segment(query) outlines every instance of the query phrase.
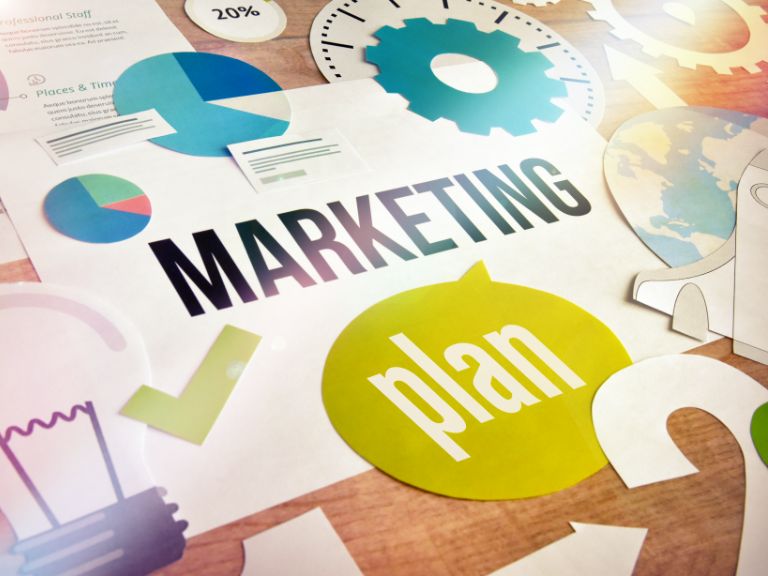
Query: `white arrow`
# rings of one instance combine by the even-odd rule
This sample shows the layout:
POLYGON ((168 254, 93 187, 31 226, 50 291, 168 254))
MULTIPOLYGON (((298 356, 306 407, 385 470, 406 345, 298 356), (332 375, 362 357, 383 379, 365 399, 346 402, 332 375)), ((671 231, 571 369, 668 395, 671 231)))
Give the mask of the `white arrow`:
POLYGON ((679 409, 693 407, 709 412, 729 429, 742 449, 746 479, 745 511, 737 575, 764 575, 768 560, 768 548, 765 544, 765 535, 768 531, 768 469, 762 461, 751 439, 750 427, 752 416, 759 407, 768 401, 768 391, 761 384, 737 369, 711 358, 692 355, 653 357, 632 365, 612 375, 599 389, 593 401, 593 420, 597 437, 609 461, 628 487, 633 488, 697 473, 697 469, 678 448, 668 433, 667 422, 670 415, 679 409))
POLYGON ((686 102, 682 99, 657 76, 662 72, 606 45, 605 50, 611 74, 615 80, 623 80, 627 82, 657 109, 678 106, 687 106, 686 102))
POLYGON ((570 522, 574 533, 548 545, 529 555, 493 573, 488 576, 579 576, 599 574, 607 576, 631 576, 647 533, 647 529, 570 522))

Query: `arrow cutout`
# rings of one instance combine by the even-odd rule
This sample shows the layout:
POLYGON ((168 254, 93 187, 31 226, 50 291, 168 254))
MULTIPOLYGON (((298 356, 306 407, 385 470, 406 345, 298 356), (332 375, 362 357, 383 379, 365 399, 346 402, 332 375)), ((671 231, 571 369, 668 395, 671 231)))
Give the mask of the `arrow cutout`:
POLYGON ((241 375, 261 340, 259 335, 226 324, 184 391, 178 398, 150 387, 142 386, 123 407, 121 414, 193 443, 201 445, 217 421, 241 375))
POLYGON ((647 532, 647 528, 624 527, 570 522, 574 533, 548 545, 529 555, 493 573, 488 576, 550 576, 555 574, 559 576, 582 576, 586 574, 609 574, 613 576, 631 576, 645 539, 647 532))
POLYGON ((679 106, 687 106, 686 102, 682 99, 657 76, 662 72, 651 66, 633 58, 605 44, 606 55, 612 77, 616 80, 623 80, 627 82, 657 109, 679 106))

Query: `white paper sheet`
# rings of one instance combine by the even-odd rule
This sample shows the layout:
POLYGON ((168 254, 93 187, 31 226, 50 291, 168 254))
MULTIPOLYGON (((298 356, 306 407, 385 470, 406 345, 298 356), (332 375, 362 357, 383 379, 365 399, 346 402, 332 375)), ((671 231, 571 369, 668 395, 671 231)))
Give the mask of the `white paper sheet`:
POLYGON ((244 541, 245 563, 242 576, 280 575, 285 576, 361 576, 362 574, 331 524, 321 509, 317 508, 311 511, 275 527, 260 533, 244 541))
MULTIPOLYGON (((290 134, 339 128, 369 166, 372 172, 282 191, 256 194, 231 158, 201 159, 175 153, 147 143, 132 147, 121 154, 56 168, 30 138, 11 138, 0 142, 0 154, 14 153, 16 163, 0 175, 0 189, 43 279, 87 287, 115 303, 141 327, 151 360, 155 387, 178 396, 224 323, 231 323, 264 337, 249 367, 202 448, 150 430, 147 458, 160 483, 173 493, 190 525, 190 534, 196 534, 366 470, 369 466, 348 448, 334 431, 322 407, 320 387, 325 355, 346 324, 366 308, 388 296, 420 285, 455 280, 482 259, 495 281, 522 284, 563 296, 597 316, 615 332, 635 359, 686 349, 696 342, 668 331, 668 318, 630 303, 632 281, 637 271, 656 267, 656 260, 625 223, 607 192, 602 175, 603 139, 583 121, 567 114, 546 132, 517 138, 495 131, 488 137, 459 133, 451 122, 430 122, 405 110, 407 103, 398 96, 386 94, 373 80, 363 80, 287 91, 293 113, 290 134), (524 230, 486 190, 487 201, 517 231, 505 235, 453 179, 447 191, 464 214, 471 217, 487 240, 475 242, 432 193, 403 188, 399 206, 409 215, 426 214, 431 220, 417 226, 429 242, 452 238, 459 248, 424 257, 374 194, 461 174, 480 188, 473 171, 486 170, 502 178, 498 165, 507 164, 515 171, 528 158, 546 158, 563 176, 540 175, 559 194, 553 183, 566 177, 590 201, 590 212, 574 217, 555 210, 558 221, 549 223, 522 208, 532 227, 524 230), (82 243, 60 236, 42 217, 40 206, 48 190, 65 179, 90 172, 116 175, 135 183, 152 199, 153 219, 138 236, 108 247, 82 243), (197 292, 206 313, 191 318, 147 244, 170 239, 205 273, 191 234, 213 229, 259 298, 244 304, 226 280, 233 306, 218 311, 197 292), (353 275, 334 254, 324 253, 338 280, 323 282, 276 215, 300 209, 313 209, 334 225, 335 234, 366 270, 353 275), (303 289, 291 278, 277 280, 278 296, 265 297, 234 224, 257 219, 318 284, 303 289), (368 197, 374 226, 418 257, 405 262, 378 244, 374 245, 388 265, 376 269, 344 230, 327 205, 338 201, 358 220, 357 197, 368 197)), ((307 223, 307 236, 317 239, 317 230, 307 223)))
POLYGON ((78 125, 62 130, 58 130, 35 139, 58 165, 116 151, 126 146, 158 137, 174 133, 174 129, 154 109, 138 113, 108 119, 93 123, 78 125))
POLYGON ((0 3, 0 73, 6 80, 8 90, 7 101, 0 93, 0 134, 46 126, 51 127, 95 121, 115 115, 112 99, 112 84, 123 70, 137 61, 155 54, 176 51, 191 51, 192 47, 171 22, 154 0, 37 0, 0 3))
POLYGON ((337 130, 330 130, 269 138, 234 144, 228 147, 234 158, 257 192, 296 187, 307 187, 321 181, 350 176, 368 170, 366 165, 345 137, 337 130))

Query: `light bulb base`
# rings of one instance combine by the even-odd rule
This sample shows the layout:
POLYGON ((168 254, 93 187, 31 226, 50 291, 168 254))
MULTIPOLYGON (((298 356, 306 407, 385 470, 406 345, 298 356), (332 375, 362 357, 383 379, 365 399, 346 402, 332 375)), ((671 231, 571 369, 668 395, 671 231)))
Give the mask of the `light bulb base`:
POLYGON ((52 576, 65 574, 95 576, 142 576, 176 561, 182 557, 186 544, 183 534, 188 525, 186 521, 176 521, 173 516, 179 507, 174 504, 167 504, 163 498, 165 492, 158 488, 152 488, 96 512, 17 543, 13 549, 13 553, 24 557, 24 563, 19 571, 20 575, 52 576))

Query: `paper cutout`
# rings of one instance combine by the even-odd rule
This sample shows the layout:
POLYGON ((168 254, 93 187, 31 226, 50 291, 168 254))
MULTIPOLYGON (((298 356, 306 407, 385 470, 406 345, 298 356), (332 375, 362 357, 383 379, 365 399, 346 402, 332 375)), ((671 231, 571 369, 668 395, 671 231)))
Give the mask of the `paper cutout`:
POLYGON ((103 174, 89 174, 68 179, 54 187, 46 196, 43 207, 48 222, 60 233, 79 241, 99 244, 121 242, 138 234, 149 224, 152 213, 150 201, 143 191, 134 184, 121 178, 103 174))
POLYGON ((604 574, 614 576, 631 576, 640 553, 647 533, 647 529, 570 522, 574 533, 548 545, 533 553, 499 570, 493 572, 488 576, 583 576, 589 574, 604 574))
POLYGON ((707 305, 706 300, 700 288, 694 284, 688 283, 683 286, 676 299, 673 312, 672 329, 688 335, 702 341, 706 341, 709 325, 707 305))
POLYGON ((734 303, 733 352, 768 365, 768 308, 764 302, 768 292, 768 274, 765 269, 768 258, 768 177, 768 150, 763 150, 752 161, 746 169, 739 183, 736 238, 735 283, 734 303))
POLYGON ((500 128, 515 136, 527 134, 535 130, 534 121, 555 122, 563 111, 550 100, 563 97, 567 94, 565 81, 551 78, 546 74, 553 65, 541 52, 527 52, 520 49, 518 38, 497 30, 492 34, 480 31, 470 22, 450 18, 443 24, 435 24, 424 18, 406 19, 402 27, 396 28, 385 26, 373 33, 379 42, 374 46, 368 46, 365 51, 366 60, 376 65, 380 72, 374 78, 387 92, 399 94, 409 102, 408 109, 430 120, 442 118, 455 122, 460 131, 487 135, 492 128, 500 128), (491 91, 480 94, 475 94, 455 89, 441 81, 433 72, 431 66, 435 57, 446 54, 460 53, 477 59, 491 67, 496 74, 498 82, 491 91), (520 81, 528 87, 525 91, 519 90, 520 81))
POLYGON ((131 64, 153 55, 167 52, 192 50, 192 46, 154 0, 107 1, 85 4, 79 0, 36 0, 32 2, 0 2, 0 21, 5 22, 4 30, 26 38, 38 38, 39 44, 31 45, 25 50, 5 50, 2 62, 2 71, 12 92, 3 98, 3 83, 0 79, 0 133, 11 133, 37 129, 56 130, 63 126, 101 121, 116 116, 112 103, 113 81, 131 64))
POLYGON ((455 497, 475 499, 513 499, 550 493, 573 485, 600 469, 605 462, 589 422, 593 393, 609 374, 631 362, 625 350, 610 330, 584 310, 554 295, 525 287, 493 282, 480 262, 459 281, 422 287, 390 297, 365 311, 347 326, 328 354, 323 376, 323 400, 333 426, 355 451, 388 474, 423 489, 455 497))
POLYGON ((275 0, 245 0, 241 2, 234 0, 186 0, 184 8, 190 19, 208 33, 223 39, 238 42, 262 42, 279 36, 285 28, 287 21, 285 13, 275 0))
POLYGON ((615 80, 625 80, 642 96, 656 108, 664 108, 687 105, 680 97, 658 77, 662 73, 658 69, 633 58, 605 44, 604 48, 611 74, 615 80))
POLYGON ((753 415, 751 423, 751 433, 754 444, 757 451, 764 463, 768 466, 768 403, 758 408, 753 415))
MULTIPOLYGON (((718 74, 731 74, 733 68, 740 67, 751 73, 761 73, 759 63, 765 61, 765 45, 768 28, 763 19, 764 10, 758 6, 753 6, 741 0, 723 0, 721 1, 740 17, 749 30, 748 41, 736 50, 725 52, 701 52, 670 44, 654 36, 652 30, 649 34, 639 28, 621 14, 612 0, 587 0, 594 8, 587 13, 594 19, 607 22, 612 28, 613 35, 622 40, 634 40, 640 44, 644 52, 653 57, 666 56, 676 59, 680 66, 694 69, 699 65, 709 66, 718 74)), ((707 34, 705 30, 700 34, 707 34)))
POLYGON ((294 576, 361 576, 362 574, 331 524, 321 509, 317 508, 280 525, 260 533, 244 541, 245 563, 241 576, 259 576, 273 574, 280 574, 294 576))
POLYGON ((260 341, 261 337, 248 331, 228 325, 224 327, 182 394, 177 398, 166 393, 146 386, 141 387, 121 410, 122 414, 194 443, 202 444, 215 424, 260 341))
POLYGON ((23 573, 80 574, 97 567, 108 573, 148 573, 178 560, 184 552, 186 522, 173 519, 178 506, 166 503, 146 469, 143 456, 145 427, 116 415, 117 408, 138 379, 148 378, 148 363, 137 331, 100 303, 88 301, 76 292, 50 286, 20 284, 0 287, 0 414, 0 504, 18 539, 11 553, 23 557, 23 573))
POLYGON ((337 130, 323 130, 325 131, 288 135, 231 145, 228 149, 256 191, 266 191, 297 186, 308 186, 319 181, 350 176, 368 170, 367 166, 344 136, 337 130))
POLYGON ((670 315, 674 315, 673 327, 690 336, 702 340, 706 340, 706 334, 701 332, 704 322, 710 331, 731 338, 733 326, 734 258, 736 237, 732 236, 727 243, 703 260, 682 267, 640 273, 635 280, 632 297, 639 302, 670 315), (686 286, 695 287, 703 300, 706 314, 700 317, 701 303, 682 302, 681 295, 686 286))
POLYGON ((229 156, 226 145, 263 137, 277 136, 285 132, 289 123, 282 119, 244 112, 226 107, 225 100, 281 91, 280 86, 262 71, 242 61, 220 55, 204 53, 180 52, 154 56, 131 66, 116 81, 114 91, 114 104, 119 113, 125 115, 155 108, 175 130, 175 134, 152 139, 154 143, 178 152, 199 156, 229 156))
POLYGON ((59 165, 96 155, 111 152, 132 144, 174 133, 174 129, 154 110, 148 111, 124 117, 111 118, 95 123, 84 124, 58 131, 36 139, 52 159, 59 165))
MULTIPOLYGON (((329 82, 376 77, 379 70, 365 58, 365 48, 379 44, 373 34, 385 27, 401 28, 405 20, 417 18, 439 25, 451 18, 471 23, 484 32, 495 32, 494 38, 507 35, 520 40, 519 49, 546 57, 555 69, 547 71, 547 77, 563 81, 568 96, 555 103, 567 107, 595 126, 601 122, 604 108, 603 88, 598 75, 589 62, 574 46, 546 25, 522 12, 492 0, 463 0, 459 2, 426 2, 415 0, 388 2, 377 0, 358 0, 351 6, 347 0, 331 0, 316 16, 310 32, 310 44, 315 61, 320 71, 329 82)), ((399 62, 392 63, 386 73, 394 86, 399 76, 403 84, 420 83, 421 79, 407 76, 406 70, 412 67, 412 58, 421 62, 418 69, 426 80, 433 78, 429 63, 419 51, 427 40, 423 37, 413 45, 409 35, 408 45, 402 47, 405 54, 399 62)), ((509 114, 519 113, 519 108, 524 108, 527 117, 533 109, 548 108, 549 91, 539 92, 537 88, 545 82, 536 74, 531 74, 528 65, 537 68, 537 57, 531 54, 528 59, 520 58, 527 66, 520 72, 534 81, 535 87, 528 91, 529 99, 518 101, 518 105, 497 104, 509 114)), ((479 98, 464 98, 460 91, 444 91, 469 104, 473 112, 481 116, 489 115, 486 107, 496 106, 496 98, 505 88, 499 88, 479 98)), ((451 42, 459 45, 458 53, 467 55, 467 50, 477 45, 478 31, 461 42, 439 34, 434 40, 439 43, 451 42)), ((435 106, 429 94, 424 94, 417 100, 408 96, 412 103, 411 109, 420 114, 435 106)), ((507 68, 492 48, 487 55, 478 59, 488 64, 507 68)), ((520 90, 506 96, 516 99, 520 97, 520 90)), ((437 117, 424 114, 431 120, 437 117)), ((444 86, 438 80, 436 86, 444 86)), ((495 111, 499 117, 503 112, 495 111)), ((442 53, 450 50, 437 50, 442 53)))
POLYGON ((768 146, 768 138, 744 128, 741 124, 712 115, 703 110, 684 108, 669 108, 636 116, 620 126, 611 139, 605 151, 605 176, 612 193, 627 220, 643 242, 667 264, 674 267, 693 263, 713 253, 729 239, 735 226, 736 186, 745 167, 757 152, 768 146))
POLYGON ((370 466, 343 442, 326 416, 320 394, 323 364, 333 342, 352 318, 381 299, 416 287, 460 278, 478 259, 486 261, 496 280, 527 285, 559 295, 591 311, 614 330, 634 359, 690 349, 690 340, 666 329, 667 318, 627 300, 626 292, 638 270, 654 269, 656 259, 618 216, 602 175, 603 139, 586 124, 567 112, 552 129, 516 139, 499 130, 488 137, 467 136, 448 124, 430 123, 410 113, 369 79, 295 89, 288 93, 302 131, 313 132, 338 127, 371 168, 371 174, 335 179, 293 189, 290 193, 256 194, 234 161, 202 161, 146 143, 127 148, 119 157, 120 172, 113 171, 117 158, 84 159, 78 166, 81 173, 115 173, 145 187, 149 181, 155 215, 146 232, 112 248, 62 240, 44 219, 40 207, 49 187, 64 177, 29 135, 9 137, 0 143, 0 155, 12 155, 17 160, 0 171, 0 191, 42 280, 87 288, 118 305, 141 329, 152 364, 155 388, 178 396, 226 322, 265 337, 214 430, 200 447, 150 429, 145 457, 158 480, 180 504, 193 536, 367 470, 370 466), (186 256, 206 293, 181 270, 182 282, 198 301, 202 314, 192 318, 146 241, 149 233, 153 244, 186 256), (213 255, 220 240, 247 284, 230 282, 219 265, 207 270, 203 259, 213 255), (254 234, 258 222, 297 263, 281 265, 254 234), (252 238, 267 261, 257 274, 235 224, 240 224, 246 238, 252 238), (366 271, 356 275, 325 246, 348 247, 366 271), (307 272, 317 284, 304 288, 289 274, 307 272), (390 239, 405 250, 406 261, 384 243, 390 239), (278 293, 265 298, 263 290, 271 277, 278 293), (513 194, 521 189, 509 179, 518 177, 525 187, 525 198, 513 194), (259 299, 249 300, 248 285, 259 299), (242 466, 257 459, 259 466, 242 466))
POLYGON ((593 407, 594 425, 601 445, 613 467, 628 487, 633 488, 693 474, 699 471, 680 451, 669 436, 666 426, 668 417, 677 410, 690 407, 705 410, 720 420, 735 437, 743 452, 746 477, 745 513, 737 575, 764 574, 768 553, 764 541, 768 523, 768 470, 753 447, 750 435, 750 421, 754 412, 768 400, 768 391, 762 385, 739 370, 710 358, 691 355, 657 357, 642 361, 618 372, 608 379, 595 396, 593 407))
MULTIPOLYGON (((768 362, 768 336, 764 328, 768 323, 768 315, 758 303, 766 287, 761 284, 762 275, 753 272, 761 269, 763 256, 768 248, 768 242, 760 239, 761 232, 765 236, 766 224, 760 199, 755 197, 754 191, 763 188, 759 181, 768 181, 767 170, 751 164, 739 180, 737 201, 745 207, 738 211, 746 225, 738 242, 738 228, 725 244, 712 254, 698 262, 672 269, 640 273, 636 279, 633 294, 635 300, 673 316, 673 329, 704 341, 709 330, 728 337, 733 336, 737 323, 744 326, 745 338, 761 343, 762 348, 734 340, 734 351, 758 361, 768 362), (740 278, 734 277, 739 266, 736 257, 736 246, 740 246, 743 256, 740 278), (735 308, 740 301, 743 309, 738 323, 735 308)), ((758 125, 760 120, 755 117, 733 119, 743 126, 758 125)))

